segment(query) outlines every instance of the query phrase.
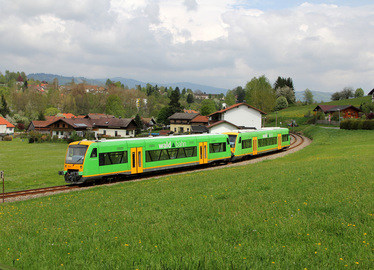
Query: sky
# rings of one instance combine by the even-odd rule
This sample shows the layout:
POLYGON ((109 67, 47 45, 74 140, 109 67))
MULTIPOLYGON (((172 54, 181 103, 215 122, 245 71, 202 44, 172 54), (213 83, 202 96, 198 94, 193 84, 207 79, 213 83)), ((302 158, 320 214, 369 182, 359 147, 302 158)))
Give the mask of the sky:
POLYGON ((273 85, 278 76, 292 79, 296 91, 310 90, 328 92, 342 91, 344 87, 361 88, 367 93, 374 88, 374 2, 370 0, 318 0, 312 1, 284 0, 143 0, 66 0, 62 1, 48 0, 0 0, 0 72, 4 72, 47 73, 68 76, 92 78, 105 78, 124 77, 146 82, 166 83, 188 82, 228 89, 246 85, 252 78, 265 75, 273 85))

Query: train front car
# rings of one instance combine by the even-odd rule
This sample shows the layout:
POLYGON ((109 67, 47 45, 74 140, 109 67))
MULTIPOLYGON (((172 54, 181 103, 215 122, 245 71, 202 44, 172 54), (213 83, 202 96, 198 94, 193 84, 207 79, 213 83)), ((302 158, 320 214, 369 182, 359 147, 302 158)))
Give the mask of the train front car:
POLYGON ((75 184, 80 184, 85 182, 83 177, 84 165, 87 151, 89 147, 93 142, 87 141, 82 141, 78 142, 74 142, 70 144, 67 150, 64 165, 64 171, 59 171, 59 175, 64 175, 65 181, 66 183, 75 184))

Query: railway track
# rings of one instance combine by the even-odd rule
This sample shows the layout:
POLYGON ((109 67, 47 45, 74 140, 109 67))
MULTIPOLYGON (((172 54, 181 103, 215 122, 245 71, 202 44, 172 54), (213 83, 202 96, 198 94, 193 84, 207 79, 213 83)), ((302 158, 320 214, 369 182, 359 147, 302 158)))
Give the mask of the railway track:
POLYGON ((41 188, 26 190, 10 192, 4 193, 0 195, 0 199, 3 203, 6 199, 17 197, 26 196, 38 195, 36 194, 54 193, 60 191, 65 191, 79 188, 79 186, 63 185, 59 186, 55 186, 51 187, 41 188))
POLYGON ((291 144, 289 148, 287 149, 289 150, 293 149, 303 144, 304 142, 304 137, 296 133, 290 133, 291 139, 291 144))
MULTIPOLYGON (((51 187, 34 189, 26 190, 11 192, 0 194, 0 202, 6 201, 6 199, 10 199, 18 197, 22 197, 50 193, 54 193, 62 191, 66 191, 80 188, 82 186, 72 185, 63 185, 59 186, 55 186, 51 187)), ((152 174, 132 176, 126 178, 126 181, 135 181, 144 180, 150 178, 167 176, 176 173, 172 170, 156 174, 150 173, 152 174)), ((291 142, 290 147, 286 151, 294 149, 298 147, 304 143, 304 137, 298 134, 294 133, 290 133, 291 138, 291 142)), ((264 154, 257 156, 252 157, 251 160, 255 161, 257 160, 261 160, 261 158, 266 158, 266 156, 277 155, 272 153, 270 154, 264 154)), ((198 169, 194 168, 187 168, 177 171, 182 171, 182 173, 186 173, 197 170, 203 170, 208 168, 202 167, 198 169)), ((124 180, 114 179, 110 181, 102 184, 115 183, 123 181, 124 180)), ((234 163, 238 165, 242 164, 244 165, 246 161, 238 161, 234 163)), ((213 166, 214 167, 220 166, 218 165, 213 166)), ((101 185, 96 183, 95 185, 101 185)))

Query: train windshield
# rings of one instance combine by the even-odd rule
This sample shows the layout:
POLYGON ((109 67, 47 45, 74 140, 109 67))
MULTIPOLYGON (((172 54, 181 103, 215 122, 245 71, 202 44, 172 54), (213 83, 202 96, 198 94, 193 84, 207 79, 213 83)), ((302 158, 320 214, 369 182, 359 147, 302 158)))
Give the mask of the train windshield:
POLYGON ((88 146, 86 145, 73 145, 69 146, 66 157, 65 163, 70 164, 83 164, 85 154, 87 150, 88 146))
POLYGON ((231 148, 235 148, 235 146, 237 135, 229 135, 230 146, 231 148))

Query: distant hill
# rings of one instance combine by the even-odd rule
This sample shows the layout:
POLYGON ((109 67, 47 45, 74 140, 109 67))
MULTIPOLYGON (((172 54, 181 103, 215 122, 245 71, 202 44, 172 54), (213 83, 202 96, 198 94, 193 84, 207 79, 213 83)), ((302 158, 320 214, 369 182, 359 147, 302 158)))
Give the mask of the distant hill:
POLYGON ((89 79, 82 77, 72 77, 74 76, 69 77, 58 75, 53 74, 37 73, 32 73, 27 75, 27 78, 41 81, 45 81, 51 83, 52 83, 54 79, 58 79, 59 84, 61 85, 65 85, 71 83, 73 79, 75 83, 79 84, 84 82, 88 84, 95 85, 104 85, 99 80, 93 79, 89 79))
MULTIPOLYGON (((333 93, 331 92, 323 92, 315 91, 311 90, 311 91, 313 95, 313 99, 317 102, 327 102, 331 101, 331 97, 333 93)), ((304 91, 299 91, 301 92, 295 92, 296 101, 297 100, 304 101, 304 91)))
MULTIPOLYGON (((52 83, 54 79, 58 79, 60 85, 65 85, 71 83, 74 78, 74 83, 84 83, 95 85, 105 85, 108 78, 90 79, 82 77, 69 77, 58 75, 53 74, 37 73, 32 73, 26 76, 35 80, 46 81, 52 83)), ((193 90, 194 91, 199 90, 208 94, 219 94, 221 93, 226 94, 228 89, 212 87, 212 86, 203 85, 186 82, 170 83, 156 83, 154 82, 150 85, 154 85, 176 88, 177 86, 181 90, 184 88, 193 90)), ((120 77, 115 77, 113 78, 109 78, 110 80, 115 82, 120 81, 124 85, 130 88, 136 88, 137 85, 144 87, 148 84, 147 83, 132 79, 120 77)))

